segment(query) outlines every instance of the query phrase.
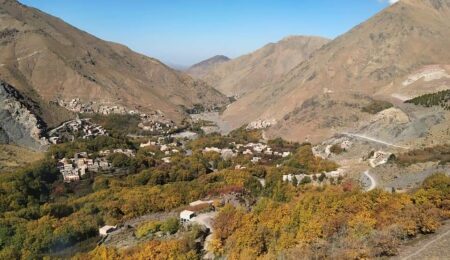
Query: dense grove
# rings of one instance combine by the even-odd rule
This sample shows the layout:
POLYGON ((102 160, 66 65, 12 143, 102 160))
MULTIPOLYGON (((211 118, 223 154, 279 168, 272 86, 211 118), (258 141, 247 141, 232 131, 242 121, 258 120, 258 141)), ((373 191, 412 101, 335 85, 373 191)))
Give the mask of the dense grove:
POLYGON ((441 91, 434 93, 426 94, 406 101, 405 103, 411 103, 417 105, 428 107, 439 106, 449 111, 450 107, 448 101, 450 98, 450 90, 443 90, 445 91, 441 91))
POLYGON ((290 202, 281 203, 268 198, 261 199, 249 213, 243 208, 225 207, 216 219, 215 228, 216 232, 212 246, 215 253, 227 255, 229 259, 308 259, 312 258, 317 259, 329 258, 336 259, 363 259, 395 255, 400 242, 421 233, 426 234, 436 231, 442 220, 450 218, 450 178, 441 173, 427 179, 420 190, 410 195, 404 194, 389 194, 378 190, 367 193, 352 188, 347 184, 337 187, 314 188, 310 187, 292 191, 290 202))
POLYGON ((128 115, 114 114, 108 115, 92 114, 90 115, 85 115, 86 117, 91 118, 92 122, 103 126, 107 130, 119 133, 128 133, 133 134, 144 133, 144 131, 140 128, 138 126, 141 120, 139 115, 128 115))

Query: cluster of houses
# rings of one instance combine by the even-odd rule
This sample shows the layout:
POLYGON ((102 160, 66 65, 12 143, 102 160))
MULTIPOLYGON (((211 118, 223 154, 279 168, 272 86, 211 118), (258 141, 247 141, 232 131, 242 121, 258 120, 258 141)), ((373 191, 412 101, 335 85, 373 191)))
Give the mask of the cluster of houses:
POLYGON ((167 157, 162 158, 163 162, 168 163, 172 162, 171 161, 169 156, 180 153, 182 149, 180 146, 182 146, 182 144, 177 142, 173 142, 168 144, 164 144, 162 140, 164 138, 161 138, 157 140, 159 141, 151 141, 151 140, 146 143, 142 143, 140 144, 140 148, 150 147, 151 146, 158 147, 160 151, 164 153, 167 157))
POLYGON ((137 126, 144 131, 161 134, 168 134, 178 128, 174 123, 174 122, 165 118, 164 114, 160 111, 159 110, 149 115, 142 113, 140 114, 140 118, 141 122, 137 126))
POLYGON ((276 124, 278 122, 274 119, 269 119, 271 120, 260 120, 254 121, 248 124, 246 128, 248 130, 253 130, 264 129, 272 126, 276 124))
POLYGON ((257 163, 261 161, 263 155, 269 156, 273 156, 285 158, 291 155, 291 152, 287 151, 275 151, 270 147, 266 144, 260 143, 256 143, 240 144, 232 143, 234 149, 226 148, 223 149, 215 147, 207 147, 203 149, 203 153, 214 152, 219 153, 224 160, 228 160, 240 154, 253 156, 252 161, 253 163, 257 163))
POLYGON ((135 151, 131 149, 114 149, 110 150, 105 150, 99 151, 99 155, 103 157, 106 157, 110 155, 111 154, 117 153, 120 154, 124 154, 128 156, 129 157, 135 157, 135 151))
POLYGON ((63 100, 57 100, 57 103, 61 106, 73 112, 82 114, 85 113, 93 114, 110 115, 114 114, 125 115, 139 115, 141 121, 138 125, 138 127, 145 131, 154 132, 162 134, 168 133, 174 129, 178 129, 173 122, 173 121, 166 119, 163 113, 159 110, 155 111, 150 114, 141 113, 140 111, 136 110, 130 110, 123 106, 117 105, 100 104, 95 102, 90 102, 84 103, 78 98, 67 101, 63 100))
POLYGON ((76 135, 84 139, 93 138, 99 136, 108 135, 107 131, 101 126, 93 123, 88 119, 81 119, 77 118, 77 119, 63 123, 62 125, 52 130, 48 134, 50 143, 55 144, 60 143, 66 141, 73 141, 76 135))
POLYGON ((108 161, 106 157, 111 154, 115 153, 119 153, 124 154, 130 157, 135 157, 135 151, 128 149, 115 149, 111 150, 104 150, 99 152, 99 157, 94 159, 90 158, 87 152, 80 152, 75 154, 73 158, 65 158, 61 159, 58 163, 58 168, 63 177, 64 182, 68 183, 80 181, 88 172, 92 173, 96 173, 111 170, 113 169, 112 165, 108 161))
POLYGON ((96 113, 104 115, 115 114, 137 114, 138 112, 134 110, 127 110, 125 107, 117 105, 113 105, 99 104, 95 102, 91 102, 83 103, 80 98, 76 98, 68 101, 62 100, 57 100, 57 104, 73 112, 78 113, 96 113))
POLYGON ((68 159, 64 158, 58 162, 58 168, 63 177, 64 182, 68 183, 80 181, 81 178, 86 175, 87 172, 90 172, 94 173, 111 169, 111 164, 105 159, 107 158, 103 158, 89 159, 87 152, 81 152, 75 154, 73 158, 68 159))

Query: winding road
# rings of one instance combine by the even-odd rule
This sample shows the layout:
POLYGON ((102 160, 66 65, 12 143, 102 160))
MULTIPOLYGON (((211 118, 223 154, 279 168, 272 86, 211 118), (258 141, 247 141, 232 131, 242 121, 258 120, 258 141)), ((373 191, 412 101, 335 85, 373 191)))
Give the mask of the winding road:
POLYGON ((388 146, 389 146, 402 149, 408 150, 409 148, 410 147, 401 146, 391 143, 381 140, 380 140, 370 137, 364 135, 348 133, 346 132, 340 133, 342 134, 351 137, 358 138, 381 144, 388 146))
POLYGON ((375 189, 377 186, 377 185, 376 181, 374 177, 370 175, 370 171, 368 170, 366 170, 363 174, 370 180, 371 184, 366 190, 366 191, 370 191, 375 189))

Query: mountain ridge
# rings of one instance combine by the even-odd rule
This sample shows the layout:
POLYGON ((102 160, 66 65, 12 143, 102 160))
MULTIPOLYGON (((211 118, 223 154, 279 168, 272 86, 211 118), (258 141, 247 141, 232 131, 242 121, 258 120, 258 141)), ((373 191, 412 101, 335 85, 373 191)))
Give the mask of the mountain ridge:
MULTIPOLYGON (((358 109, 346 106, 363 106, 364 101, 359 101, 357 97, 361 96, 391 100, 394 94, 410 93, 412 90, 402 86, 401 82, 410 74, 429 65, 438 65, 444 68, 450 57, 450 53, 441 47, 450 45, 450 21, 444 17, 450 17, 447 1, 437 1, 444 6, 439 9, 431 8, 437 4, 432 0, 425 3, 410 0, 406 3, 402 1, 387 8, 373 17, 314 52, 311 57, 296 66, 277 81, 260 88, 232 104, 223 114, 223 118, 235 127, 260 119, 264 120, 275 119, 280 123, 268 131, 268 135, 280 136, 297 141, 312 140, 316 141, 332 135, 341 129, 363 120, 366 116, 360 113, 358 109), (430 16, 437 10, 439 15, 430 16)), ((417 94, 434 90, 417 87, 417 94)))
POLYGON ((296 65, 309 57, 315 51, 328 42, 330 40, 316 36, 289 36, 276 43, 270 43, 251 53, 244 55, 221 64, 212 69, 201 78, 221 92, 229 96, 242 96, 264 85, 272 82, 278 79, 296 65))

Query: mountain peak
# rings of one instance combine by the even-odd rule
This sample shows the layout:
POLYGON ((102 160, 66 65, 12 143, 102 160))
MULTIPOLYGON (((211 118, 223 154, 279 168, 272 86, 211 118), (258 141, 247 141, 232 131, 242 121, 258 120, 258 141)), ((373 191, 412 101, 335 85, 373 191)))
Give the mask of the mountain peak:
POLYGON ((198 78, 203 78, 209 71, 218 66, 231 60, 227 56, 221 55, 217 55, 210 58, 193 65, 186 71, 192 76, 198 78))
POLYGON ((191 68, 198 68, 198 67, 214 65, 220 63, 226 62, 230 60, 231 59, 226 56, 222 55, 218 55, 214 56, 198 63, 191 66, 191 68))

